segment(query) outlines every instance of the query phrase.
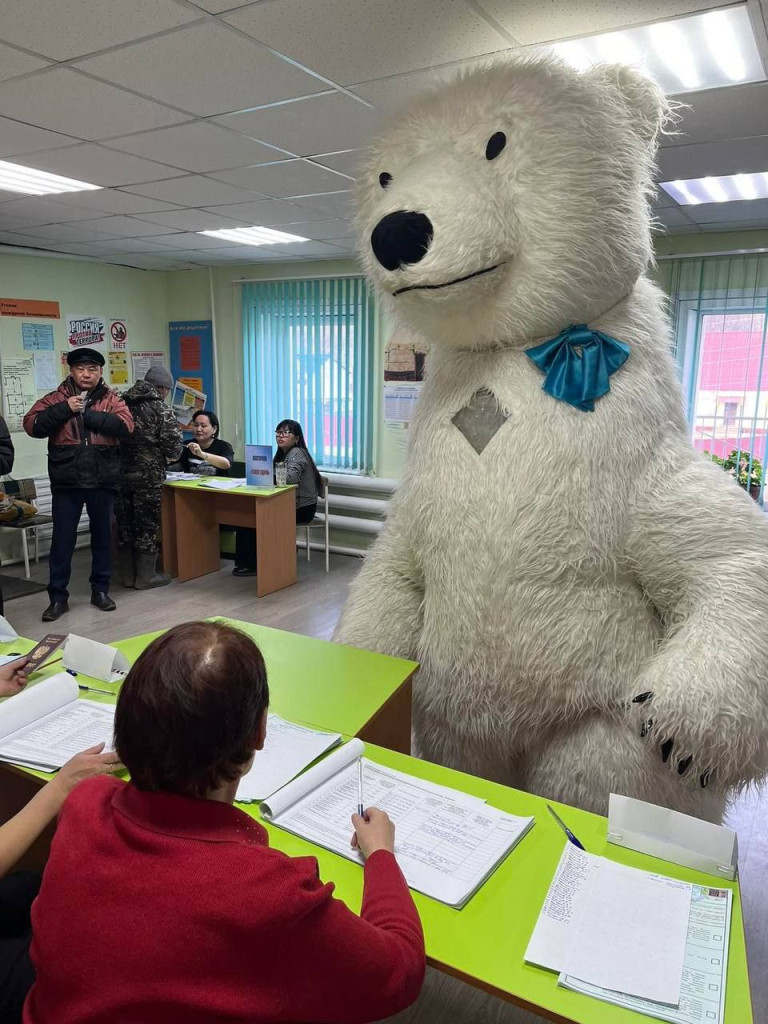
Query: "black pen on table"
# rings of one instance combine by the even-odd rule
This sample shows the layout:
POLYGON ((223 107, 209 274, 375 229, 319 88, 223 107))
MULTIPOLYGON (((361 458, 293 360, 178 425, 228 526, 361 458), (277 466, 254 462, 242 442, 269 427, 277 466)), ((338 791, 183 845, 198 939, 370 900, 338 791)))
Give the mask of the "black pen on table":
POLYGON ((569 841, 578 848, 584 851, 586 849, 583 845, 566 825, 549 804, 547 804, 547 808, 554 819, 565 833, 569 841))
POLYGON ((358 762, 358 813, 360 817, 364 817, 363 786, 363 771, 362 756, 358 762))

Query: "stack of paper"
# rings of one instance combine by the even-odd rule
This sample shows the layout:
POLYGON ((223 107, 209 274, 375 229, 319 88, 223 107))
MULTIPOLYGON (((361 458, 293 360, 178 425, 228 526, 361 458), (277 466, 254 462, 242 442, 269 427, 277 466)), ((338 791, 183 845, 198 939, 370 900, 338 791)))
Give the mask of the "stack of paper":
POLYGON ((242 777, 238 787, 236 799, 241 802, 261 801, 287 784, 309 765, 328 750, 340 743, 342 735, 318 731, 288 721, 275 714, 268 714, 266 741, 263 749, 255 753, 253 765, 247 774, 242 777))
MULTIPOLYGON (((517 817, 487 806, 484 800, 395 771, 363 758, 363 805, 376 806, 387 812, 396 825, 395 854, 409 886, 450 906, 462 907, 534 824, 532 817, 517 817)), ((363 742, 355 738, 262 803, 261 815, 280 827, 351 860, 362 862, 361 853, 351 847, 351 814, 357 810, 359 762, 364 751, 363 742)))
POLYGON ((8 699, 0 707, 0 759, 44 771, 51 771, 60 767, 74 755, 101 742, 112 748, 114 725, 114 706, 78 698, 78 685, 68 673, 59 673, 8 699))
POLYGON ((525 956, 526 961, 560 972, 560 985, 679 1024, 703 1020, 720 1021, 722 1009, 705 1016, 689 1016, 690 1001, 700 990, 714 994, 713 1002, 720 1007, 725 974, 718 978, 717 990, 691 971, 718 971, 724 962, 723 937, 727 943, 727 921, 730 917, 730 893, 725 890, 710 890, 626 866, 589 854, 567 842, 525 956), (710 952, 718 946, 718 959, 711 959, 710 952), (703 959, 696 944, 705 946, 703 959))
POLYGON ((201 486, 209 487, 215 489, 227 490, 240 487, 246 485, 246 478, 231 478, 223 477, 207 476, 205 477, 198 477, 201 486))
POLYGON ((171 482, 187 480, 198 480, 200 475, 186 472, 167 472, 165 479, 171 482))

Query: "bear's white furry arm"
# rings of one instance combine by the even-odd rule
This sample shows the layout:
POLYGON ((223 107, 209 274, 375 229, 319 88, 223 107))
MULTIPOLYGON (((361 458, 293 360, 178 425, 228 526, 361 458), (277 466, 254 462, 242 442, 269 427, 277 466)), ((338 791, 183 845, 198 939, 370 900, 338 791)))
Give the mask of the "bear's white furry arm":
POLYGON ((693 452, 683 440, 669 442, 654 458, 647 474, 640 480, 629 525, 629 553, 642 588, 659 613, 665 626, 665 639, 628 696, 638 717, 653 724, 647 734, 648 741, 665 748, 670 769, 686 775, 697 785, 706 783, 711 770, 720 789, 762 777, 768 767, 768 636, 765 625, 768 614, 768 525, 754 501, 720 468, 693 452), (638 703, 637 696, 653 694, 638 703))
POLYGON ((421 572, 408 540, 408 533, 399 495, 392 500, 387 522, 350 589, 349 596, 334 635, 336 641, 400 657, 415 659, 422 623, 423 580, 421 572))

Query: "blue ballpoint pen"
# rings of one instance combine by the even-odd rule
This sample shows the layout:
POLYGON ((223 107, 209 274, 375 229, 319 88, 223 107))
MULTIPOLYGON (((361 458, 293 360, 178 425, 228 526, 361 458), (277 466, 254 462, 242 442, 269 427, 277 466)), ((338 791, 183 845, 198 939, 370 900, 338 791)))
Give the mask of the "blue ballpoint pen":
POLYGON ((547 804, 547 808, 554 819, 565 833, 569 841, 578 848, 585 851, 585 848, 566 825, 549 804, 547 804))

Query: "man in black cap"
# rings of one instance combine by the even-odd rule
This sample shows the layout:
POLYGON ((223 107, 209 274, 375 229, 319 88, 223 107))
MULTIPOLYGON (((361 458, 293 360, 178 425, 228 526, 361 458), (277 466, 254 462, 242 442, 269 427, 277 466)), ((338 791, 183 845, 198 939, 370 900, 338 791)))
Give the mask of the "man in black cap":
POLYGON ((49 563, 49 605, 42 616, 44 622, 54 621, 68 610, 68 585, 78 526, 84 504, 89 517, 92 555, 91 604, 104 611, 112 611, 117 606, 109 596, 111 569, 111 523, 114 494, 119 482, 120 464, 119 440, 133 431, 133 419, 123 400, 104 383, 101 373, 105 358, 95 349, 83 348, 71 351, 67 358, 70 374, 57 389, 36 402, 24 417, 24 429, 32 438, 48 437, 48 469, 52 493, 53 532, 49 563))

